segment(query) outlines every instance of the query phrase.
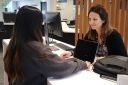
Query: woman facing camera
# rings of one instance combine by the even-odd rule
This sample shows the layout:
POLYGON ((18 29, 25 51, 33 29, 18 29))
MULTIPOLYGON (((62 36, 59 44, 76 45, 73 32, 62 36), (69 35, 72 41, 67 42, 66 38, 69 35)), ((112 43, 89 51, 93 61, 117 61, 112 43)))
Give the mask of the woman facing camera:
MULTIPOLYGON (((99 44, 96 55, 100 57, 101 55, 101 57, 111 55, 116 55, 127 56, 127 52, 121 36, 119 32, 115 29, 109 25, 108 13, 106 12, 105 8, 101 5, 94 5, 96 6, 92 6, 89 11, 88 14, 88 18, 89 30, 85 35, 84 40, 86 40, 97 41, 99 44)), ((68 57, 73 54, 73 52, 67 51, 63 53, 60 55, 63 57, 68 57)))
POLYGON ((127 56, 127 52, 125 47, 121 36, 119 32, 115 31, 117 30, 115 29, 109 25, 108 13, 106 12, 105 8, 101 5, 95 5, 97 6, 93 6, 90 10, 88 14, 89 30, 85 36, 84 40, 85 39, 86 40, 98 41, 99 45, 98 50, 96 54, 98 55, 96 56, 103 56, 112 55, 116 55, 127 56))

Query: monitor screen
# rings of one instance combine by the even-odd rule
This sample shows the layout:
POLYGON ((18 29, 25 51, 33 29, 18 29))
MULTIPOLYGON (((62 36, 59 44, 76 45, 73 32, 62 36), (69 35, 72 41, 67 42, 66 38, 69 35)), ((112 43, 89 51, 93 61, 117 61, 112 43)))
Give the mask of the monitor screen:
POLYGON ((44 26, 45 34, 46 42, 49 43, 49 41, 48 37, 51 37, 52 39, 52 35, 56 35, 57 36, 62 37, 63 35, 62 29, 61 22, 60 12, 46 12, 44 16, 44 20, 45 28, 44 26))
POLYGON ((62 37, 63 35, 62 29, 61 22, 60 12, 46 12, 45 15, 44 23, 47 24, 46 30, 47 28, 49 30, 49 34, 52 34, 57 36, 62 37))
POLYGON ((15 22, 16 14, 16 12, 3 12, 3 16, 4 22, 8 22, 7 23, 11 22, 15 22))

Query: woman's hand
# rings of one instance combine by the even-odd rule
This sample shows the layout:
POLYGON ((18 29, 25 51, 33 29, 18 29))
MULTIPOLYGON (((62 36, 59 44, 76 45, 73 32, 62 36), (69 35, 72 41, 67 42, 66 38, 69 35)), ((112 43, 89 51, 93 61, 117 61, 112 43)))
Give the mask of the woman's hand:
POLYGON ((60 57, 63 59, 71 57, 72 53, 69 51, 64 51, 61 55, 60 53, 60 57))
POLYGON ((93 63, 92 65, 89 61, 85 61, 87 68, 88 72, 89 71, 93 70, 93 63))

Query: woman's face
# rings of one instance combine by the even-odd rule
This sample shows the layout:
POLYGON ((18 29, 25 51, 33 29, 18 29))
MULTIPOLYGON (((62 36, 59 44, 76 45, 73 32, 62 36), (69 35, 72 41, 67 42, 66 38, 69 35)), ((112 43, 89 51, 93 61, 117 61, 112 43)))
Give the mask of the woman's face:
POLYGON ((104 22, 105 21, 101 20, 100 16, 98 16, 100 15, 94 12, 90 12, 89 15, 88 19, 89 23, 89 25, 92 29, 96 30, 100 30, 102 26, 102 25, 104 22))

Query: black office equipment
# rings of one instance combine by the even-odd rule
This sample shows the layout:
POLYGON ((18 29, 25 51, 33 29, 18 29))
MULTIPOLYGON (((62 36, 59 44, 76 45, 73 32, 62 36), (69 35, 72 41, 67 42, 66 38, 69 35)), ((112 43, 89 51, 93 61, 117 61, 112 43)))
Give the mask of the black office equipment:
POLYGON ((52 51, 56 51, 60 49, 54 46, 49 46, 49 47, 52 51))
POLYGON ((4 22, 0 22, 0 39, 7 39, 11 37, 12 32, 10 31, 13 29, 8 28, 7 29, 5 25, 4 27, 4 22))
MULTIPOLYGON (((57 36, 62 37, 63 35, 62 29, 61 22, 60 12, 46 12, 44 16, 45 16, 44 22, 45 26, 44 28, 45 30, 45 36, 47 44, 51 43, 50 42, 49 37, 52 38, 52 35, 56 35, 57 36)), ((51 38, 51 40, 52 40, 52 39, 51 38)))
POLYGON ((16 12, 3 12, 3 16, 4 22, 8 23, 13 22, 15 22, 16 14, 16 12))
POLYGON ((45 21, 44 19, 45 25, 46 23, 48 27, 46 28, 50 31, 48 32, 58 36, 62 37, 63 35, 62 30, 61 21, 60 12, 46 12, 45 15, 45 21))
POLYGON ((97 51, 98 43, 98 42, 91 41, 87 40, 78 39, 76 47, 74 53, 74 57, 78 58, 82 60, 91 62, 92 63, 94 61, 96 52, 97 51))
POLYGON ((60 48, 64 50, 70 50, 74 49, 70 47, 65 45, 62 43, 58 43, 52 40, 54 39, 52 39, 54 34, 55 36, 59 37, 63 37, 63 34, 61 22, 60 12, 46 12, 44 16, 44 20, 45 28, 44 27, 45 31, 45 35, 46 43, 49 45, 51 43, 60 48))
POLYGON ((64 50, 69 51, 75 49, 68 46, 61 43, 55 43, 55 47, 56 46, 64 50))

